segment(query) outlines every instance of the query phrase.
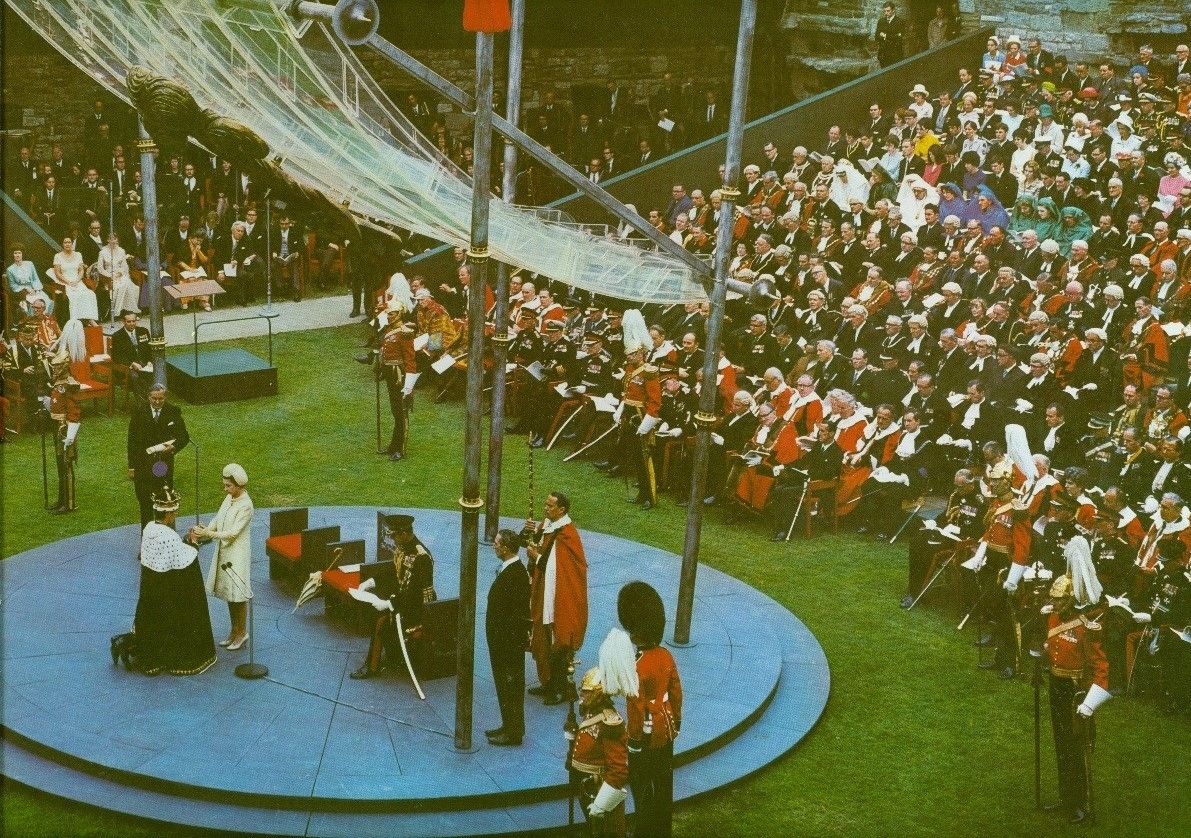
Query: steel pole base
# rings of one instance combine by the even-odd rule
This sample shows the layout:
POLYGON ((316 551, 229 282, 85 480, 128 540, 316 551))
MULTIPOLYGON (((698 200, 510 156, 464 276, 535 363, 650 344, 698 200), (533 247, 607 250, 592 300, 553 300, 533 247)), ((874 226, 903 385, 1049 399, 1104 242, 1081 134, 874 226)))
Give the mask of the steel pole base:
POLYGON ((238 677, 249 680, 253 680, 266 677, 269 673, 268 667, 261 663, 251 662, 243 663, 235 667, 234 674, 238 677))

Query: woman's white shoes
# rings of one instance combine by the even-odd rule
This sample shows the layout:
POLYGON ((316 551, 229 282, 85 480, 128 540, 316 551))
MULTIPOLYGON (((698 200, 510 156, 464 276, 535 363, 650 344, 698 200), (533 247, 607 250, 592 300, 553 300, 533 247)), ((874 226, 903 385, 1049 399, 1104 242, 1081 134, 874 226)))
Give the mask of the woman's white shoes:
POLYGON ((247 633, 238 640, 232 643, 228 643, 226 647, 229 651, 235 651, 240 649, 249 639, 249 635, 247 633))

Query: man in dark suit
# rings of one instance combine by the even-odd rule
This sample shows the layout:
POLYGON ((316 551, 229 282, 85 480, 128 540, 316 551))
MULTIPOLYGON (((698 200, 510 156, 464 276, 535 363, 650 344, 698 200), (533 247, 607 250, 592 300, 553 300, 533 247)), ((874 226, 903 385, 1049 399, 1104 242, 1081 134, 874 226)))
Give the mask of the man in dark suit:
POLYGON ((153 379, 152 372, 145 369, 151 362, 149 343, 150 333, 146 328, 138 326, 138 319, 136 314, 130 311, 121 312, 124 327, 111 335, 111 356, 113 364, 128 368, 128 385, 139 395, 144 395, 153 379))
POLYGON ((189 434, 179 408, 167 402, 167 391, 163 385, 154 385, 150 390, 147 402, 137 404, 133 411, 127 438, 128 479, 133 480, 139 505, 142 529, 153 518, 151 495, 164 485, 172 486, 175 455, 189 444, 189 434))
POLYGON ((485 623, 488 648, 502 724, 497 729, 485 731, 489 742, 498 746, 519 746, 524 736, 525 655, 531 626, 530 615, 530 582, 526 567, 519 559, 520 536, 512 530, 503 529, 498 532, 494 544, 495 555, 501 564, 488 593, 485 623))

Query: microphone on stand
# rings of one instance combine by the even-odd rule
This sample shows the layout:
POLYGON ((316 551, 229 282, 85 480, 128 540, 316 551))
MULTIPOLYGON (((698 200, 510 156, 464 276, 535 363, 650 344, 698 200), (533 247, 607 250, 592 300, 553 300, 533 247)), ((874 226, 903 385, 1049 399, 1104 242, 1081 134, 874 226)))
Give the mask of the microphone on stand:
MULTIPOLYGON (((255 638, 253 596, 248 596, 248 636, 249 662, 236 666, 234 672, 236 676, 246 679, 259 679, 265 677, 269 674, 269 670, 264 664, 255 662, 254 654, 255 638)), ((230 561, 219 565, 220 569, 228 571, 244 589, 250 591, 251 589, 234 569, 230 561)))

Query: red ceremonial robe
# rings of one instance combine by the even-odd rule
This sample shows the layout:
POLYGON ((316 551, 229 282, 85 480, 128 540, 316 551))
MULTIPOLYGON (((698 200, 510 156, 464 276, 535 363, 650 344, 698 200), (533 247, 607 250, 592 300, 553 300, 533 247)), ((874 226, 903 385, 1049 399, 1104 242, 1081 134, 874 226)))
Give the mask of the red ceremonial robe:
POLYGON ((746 468, 741 475, 736 488, 737 497, 752 508, 758 510, 763 510, 774 481, 771 471, 774 465, 787 465, 795 460, 800 452, 794 425, 786 421, 776 430, 777 435, 774 445, 760 465, 746 468))
POLYGON ((531 606, 532 628, 530 646, 542 684, 550 683, 550 653, 564 646, 574 651, 582 647, 588 620, 587 567, 583 546, 577 529, 568 519, 567 523, 553 533, 545 536, 542 555, 546 556, 545 548, 549 547, 554 557, 555 578, 553 626, 548 634, 544 622, 544 598, 546 593, 545 562, 535 562, 531 591, 531 606))

